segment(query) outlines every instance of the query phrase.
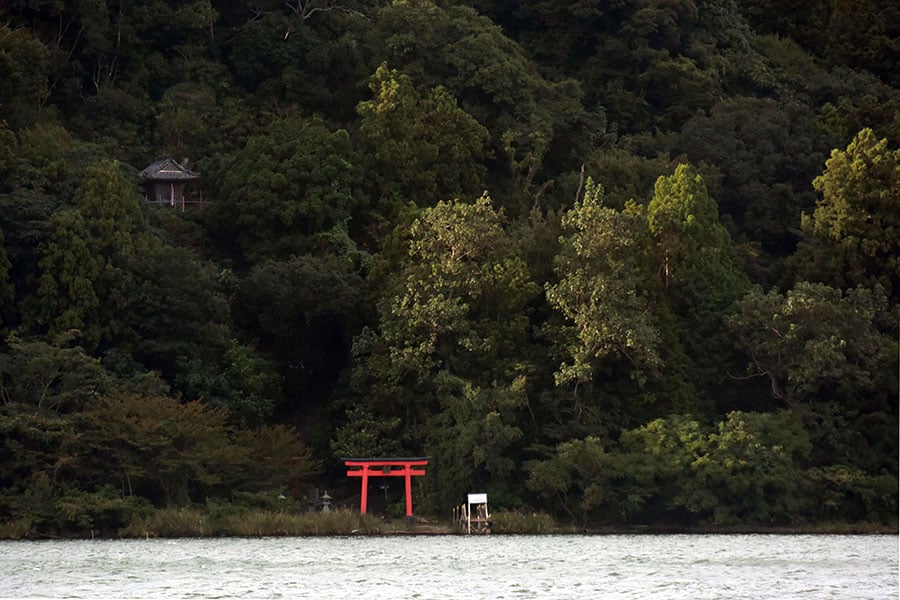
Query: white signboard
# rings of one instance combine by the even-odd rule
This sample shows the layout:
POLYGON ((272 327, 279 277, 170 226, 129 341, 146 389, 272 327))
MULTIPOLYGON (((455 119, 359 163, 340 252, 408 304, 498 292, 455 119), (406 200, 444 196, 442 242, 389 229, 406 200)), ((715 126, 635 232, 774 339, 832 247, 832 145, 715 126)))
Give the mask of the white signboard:
POLYGON ((483 504, 487 503, 487 493, 469 493, 468 496, 468 504, 483 504))

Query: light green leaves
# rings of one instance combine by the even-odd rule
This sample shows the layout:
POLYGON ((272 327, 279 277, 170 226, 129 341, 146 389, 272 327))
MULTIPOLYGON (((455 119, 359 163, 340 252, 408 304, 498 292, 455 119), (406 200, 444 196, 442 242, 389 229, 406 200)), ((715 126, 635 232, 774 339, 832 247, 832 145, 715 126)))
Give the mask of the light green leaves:
POLYGON ((360 126, 360 148, 368 156, 369 168, 367 180, 385 205, 378 211, 389 217, 395 217, 400 203, 412 202, 419 206, 432 206, 438 201, 473 195, 482 190, 485 171, 483 161, 487 156, 488 131, 457 105, 456 99, 445 89, 439 86, 426 93, 419 92, 410 77, 388 67, 386 63, 378 68, 369 85, 374 97, 357 105, 357 109, 362 119, 360 126))
POLYGON ((556 264, 558 283, 547 286, 547 298, 572 324, 573 340, 568 344, 572 363, 562 365, 556 375, 557 384, 588 381, 593 378, 595 361, 610 358, 626 358, 636 369, 656 367, 660 364, 658 351, 659 335, 654 324, 646 291, 648 242, 645 221, 639 213, 617 211, 602 205, 602 187, 588 178, 583 199, 564 215, 562 221, 565 234, 561 239, 562 249, 556 264))
POLYGON ((420 359, 410 364, 427 365, 431 368, 462 360, 468 369, 477 369, 478 358, 489 360, 503 351, 505 338, 522 336, 525 326, 521 312, 525 304, 538 290, 529 279, 524 263, 514 256, 514 251, 489 198, 485 195, 472 204, 443 202, 424 212, 410 227, 409 255, 402 272, 402 292, 391 299, 383 333, 400 356, 411 357, 412 350, 420 359))
POLYGON ((886 139, 878 140, 871 129, 862 129, 845 150, 834 150, 823 174, 812 182, 822 195, 812 216, 803 214, 802 228, 812 246, 806 249, 811 264, 807 267, 812 274, 840 287, 881 285, 896 300, 900 291, 900 195, 900 150, 890 150, 886 139))

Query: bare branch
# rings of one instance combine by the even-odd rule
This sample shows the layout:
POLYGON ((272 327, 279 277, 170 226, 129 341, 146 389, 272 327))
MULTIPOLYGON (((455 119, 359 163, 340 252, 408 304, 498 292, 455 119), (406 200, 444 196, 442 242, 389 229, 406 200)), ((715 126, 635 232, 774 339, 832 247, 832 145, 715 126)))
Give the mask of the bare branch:
POLYGON ((747 375, 741 376, 737 376, 732 374, 728 371, 725 373, 732 379, 739 381, 743 381, 765 376, 767 375, 767 373, 761 372, 752 373, 747 375))
POLYGON ((578 187, 576 191, 575 198, 575 203, 577 203, 580 199, 583 188, 585 171, 583 163, 580 169, 580 178, 578 187))
POLYGON ((341 0, 286 0, 284 5, 303 21, 307 20, 314 14, 318 12, 323 12, 338 11, 359 16, 364 16, 362 13, 342 4, 341 0))

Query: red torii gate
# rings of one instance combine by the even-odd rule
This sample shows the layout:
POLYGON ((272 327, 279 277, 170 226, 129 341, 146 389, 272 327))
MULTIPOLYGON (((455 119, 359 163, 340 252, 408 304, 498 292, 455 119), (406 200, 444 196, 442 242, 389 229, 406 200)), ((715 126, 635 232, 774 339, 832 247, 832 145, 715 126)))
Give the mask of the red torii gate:
POLYGON ((361 492, 360 513, 367 513, 368 483, 368 477, 405 477, 406 516, 412 516, 411 476, 422 476, 426 474, 424 468, 428 463, 429 457, 416 457, 414 458, 344 458, 345 467, 348 467, 347 476, 354 477, 361 477, 361 492), (417 469, 413 467, 422 467, 417 469))

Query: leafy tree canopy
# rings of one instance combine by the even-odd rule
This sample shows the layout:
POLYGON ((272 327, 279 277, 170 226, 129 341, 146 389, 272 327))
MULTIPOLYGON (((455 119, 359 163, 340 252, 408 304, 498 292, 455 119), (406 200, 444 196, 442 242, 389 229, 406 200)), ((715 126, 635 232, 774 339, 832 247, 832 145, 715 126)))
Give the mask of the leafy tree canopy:
MULTIPOLYGON (((456 100, 442 87, 435 88, 426 96, 420 96, 410 77, 381 64, 369 84, 374 96, 372 100, 360 103, 358 110, 362 118, 360 129, 360 148, 371 160, 366 180, 381 194, 380 202, 389 205, 411 201, 420 206, 432 206, 438 201, 470 196, 482 191, 485 172, 483 162, 487 153, 488 131, 456 105, 456 100)), ((381 208, 388 218, 396 218, 397 209, 381 208)))
POLYGON ((585 183, 584 197, 561 218, 565 234, 561 239, 562 248, 557 260, 556 270, 559 282, 547 287, 547 298, 572 324, 572 340, 569 347, 572 363, 561 365, 557 375, 557 384, 593 381, 596 361, 608 358, 624 358, 637 370, 657 367, 660 363, 658 347, 659 334, 650 311, 647 290, 649 246, 644 222, 640 214, 628 211, 617 211, 603 205, 603 187, 589 178, 585 183))
POLYGON ((219 178, 220 201, 216 208, 215 222, 220 239, 235 239, 238 257, 250 265, 268 258, 283 258, 316 250, 343 250, 338 244, 343 244, 340 233, 347 231, 347 223, 360 203, 359 189, 363 173, 355 158, 348 133, 342 130, 330 131, 321 121, 287 117, 273 120, 263 132, 250 138, 243 148, 233 153, 221 163, 219 171, 210 175, 219 178))
POLYGON ((886 299, 882 291, 856 288, 845 293, 821 284, 802 282, 783 295, 774 290, 766 294, 754 287, 738 304, 736 312, 729 323, 749 361, 746 374, 765 378, 770 383, 772 399, 791 405, 812 400, 826 392, 840 398, 855 399, 869 410, 879 407, 886 392, 896 388, 896 382, 891 383, 884 366, 896 349, 896 344, 879 332, 877 326, 887 309, 886 299))
POLYGON ((821 195, 812 214, 802 214, 802 227, 809 244, 804 253, 809 261, 809 275, 843 288, 859 285, 870 287, 878 285, 890 293, 893 303, 900 297, 900 218, 897 211, 900 206, 900 150, 891 150, 886 139, 878 140, 871 129, 863 129, 844 150, 834 150, 823 173, 812 184, 821 195))

